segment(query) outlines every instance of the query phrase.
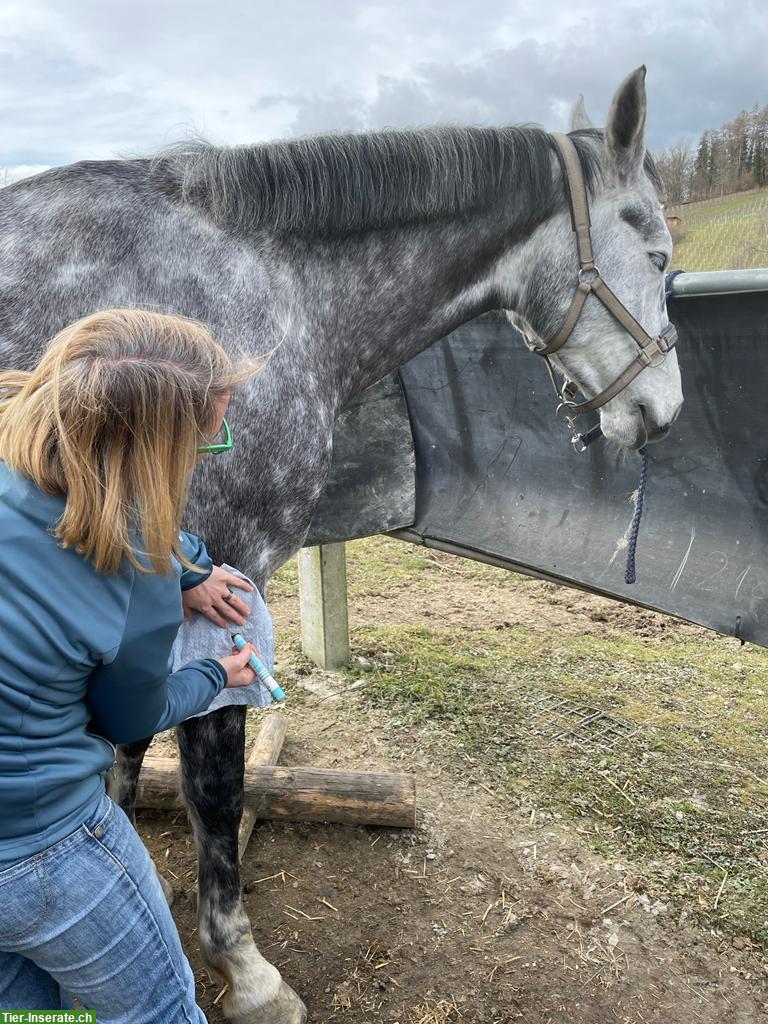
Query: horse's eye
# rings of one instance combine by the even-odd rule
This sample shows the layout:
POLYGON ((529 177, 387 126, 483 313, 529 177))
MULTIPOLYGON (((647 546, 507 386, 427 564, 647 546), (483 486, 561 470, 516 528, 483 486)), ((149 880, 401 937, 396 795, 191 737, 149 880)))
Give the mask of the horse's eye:
POLYGON ((667 262, 667 258, 665 254, 658 252, 649 253, 649 259, 657 269, 661 272, 665 270, 667 262))

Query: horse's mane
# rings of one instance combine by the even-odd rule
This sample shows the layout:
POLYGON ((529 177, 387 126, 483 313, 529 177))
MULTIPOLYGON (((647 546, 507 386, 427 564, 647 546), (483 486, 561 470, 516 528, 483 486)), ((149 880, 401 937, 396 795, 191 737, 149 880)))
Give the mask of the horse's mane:
MULTIPOLYGON (((357 134, 331 134, 252 145, 225 147, 198 140, 179 143, 155 155, 152 172, 160 177, 164 187, 230 229, 247 232, 257 228, 310 235, 332 235, 415 222, 426 222, 483 208, 505 193, 513 193, 521 208, 538 221, 565 201, 564 191, 551 172, 554 145, 548 133, 539 127, 526 125, 501 128, 443 126, 411 130, 389 130, 357 134)), ((589 192, 593 194, 600 177, 601 133, 589 130, 573 133, 589 192)))

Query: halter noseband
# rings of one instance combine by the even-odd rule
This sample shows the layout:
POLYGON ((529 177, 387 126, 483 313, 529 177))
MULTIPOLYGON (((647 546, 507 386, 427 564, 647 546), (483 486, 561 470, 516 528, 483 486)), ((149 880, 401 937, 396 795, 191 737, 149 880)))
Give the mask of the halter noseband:
POLYGON ((572 444, 581 452, 602 433, 597 426, 583 435, 578 432, 572 417, 595 410, 603 406, 628 386, 646 367, 660 365, 677 342, 677 333, 673 323, 668 323, 656 338, 652 338, 632 315, 604 281, 594 261, 591 238, 588 199, 582 170, 576 149, 571 139, 563 133, 551 133, 566 179, 573 228, 576 238, 579 266, 577 290, 560 328, 554 338, 543 348, 535 350, 545 361, 560 403, 556 413, 572 430, 572 444), (639 351, 637 356, 611 384, 589 400, 578 404, 574 401, 577 390, 575 383, 567 379, 559 388, 549 356, 563 347, 573 332, 589 294, 594 295, 635 341, 639 351))

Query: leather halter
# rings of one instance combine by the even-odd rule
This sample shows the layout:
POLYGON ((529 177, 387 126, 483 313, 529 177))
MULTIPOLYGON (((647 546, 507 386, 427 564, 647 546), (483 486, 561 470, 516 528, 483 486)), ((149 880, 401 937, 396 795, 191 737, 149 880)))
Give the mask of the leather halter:
POLYGON ((560 402, 556 413, 574 430, 573 444, 583 441, 588 435, 579 435, 571 418, 595 410, 603 406, 628 386, 646 367, 660 365, 677 342, 677 333, 673 324, 668 323, 656 338, 652 338, 632 315, 605 282, 595 264, 592 247, 588 201, 582 169, 576 149, 571 139, 563 133, 551 133, 564 171, 571 211, 572 224, 576 237, 579 266, 577 290, 560 328, 554 338, 544 347, 535 351, 544 358, 560 402), (639 350, 637 356, 612 383, 591 399, 578 404, 574 400, 577 389, 575 383, 567 379, 561 389, 557 384, 549 356, 563 347, 573 332, 589 294, 594 295, 634 340, 639 350))

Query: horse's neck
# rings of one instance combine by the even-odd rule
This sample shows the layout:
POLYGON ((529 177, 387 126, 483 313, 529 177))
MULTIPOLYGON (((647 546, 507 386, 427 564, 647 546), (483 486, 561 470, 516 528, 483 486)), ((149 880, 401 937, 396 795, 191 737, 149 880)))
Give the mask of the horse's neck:
POLYGON ((292 243, 287 256, 297 270, 300 286, 292 292, 293 320, 300 324, 304 343, 322 365, 324 375, 333 377, 342 404, 463 323, 494 305, 493 269, 510 241, 493 213, 433 224, 377 231, 335 241, 292 243))

